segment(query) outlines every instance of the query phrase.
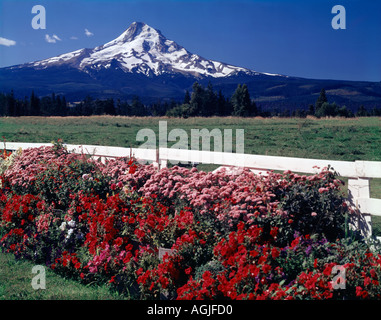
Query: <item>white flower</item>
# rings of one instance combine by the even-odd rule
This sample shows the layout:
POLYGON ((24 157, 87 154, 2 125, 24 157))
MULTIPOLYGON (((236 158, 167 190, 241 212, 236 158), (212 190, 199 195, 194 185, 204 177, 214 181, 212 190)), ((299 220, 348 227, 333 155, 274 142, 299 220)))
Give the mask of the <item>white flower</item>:
POLYGON ((70 237, 74 230, 73 229, 69 229, 67 234, 66 239, 70 238, 70 237))
POLYGON ((66 222, 62 222, 62 223, 59 228, 62 232, 63 231, 66 229, 66 222))
POLYGON ((68 222, 69 227, 74 228, 76 224, 74 220, 72 220, 68 222))

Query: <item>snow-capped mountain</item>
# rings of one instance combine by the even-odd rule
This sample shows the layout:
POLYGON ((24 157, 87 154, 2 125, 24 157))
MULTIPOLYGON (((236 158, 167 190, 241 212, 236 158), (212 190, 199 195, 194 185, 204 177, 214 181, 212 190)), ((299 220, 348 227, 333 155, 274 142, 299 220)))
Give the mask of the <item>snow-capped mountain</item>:
POLYGON ((206 59, 190 52, 175 42, 166 38, 161 32, 141 22, 133 22, 128 29, 115 39, 105 44, 92 49, 85 48, 47 59, 0 69, 0 92, 9 92, 13 90, 18 97, 30 96, 32 91, 39 97, 53 93, 65 95, 67 101, 78 101, 88 96, 103 99, 108 98, 128 100, 137 95, 147 103, 173 99, 179 101, 184 98, 186 90, 190 92, 195 81, 205 86, 210 82, 215 90, 221 90, 226 96, 230 96, 239 84, 247 83, 251 96, 264 108, 277 108, 281 105, 291 109, 298 108, 302 105, 314 104, 320 92, 321 88, 325 88, 332 101, 350 107, 360 103, 371 108, 380 104, 381 96, 381 83, 375 83, 307 79, 284 76, 276 74, 262 73, 216 61, 206 59))
POLYGON ((220 62, 205 59, 196 54, 192 54, 183 47, 171 40, 169 40, 159 31, 142 22, 133 22, 128 29, 115 39, 105 44, 92 49, 82 49, 40 61, 30 63, 28 66, 40 69, 49 67, 66 65, 77 68, 86 72, 93 70, 98 70, 112 68, 119 68, 127 73, 136 73, 143 74, 147 76, 178 73, 200 77, 210 76, 215 78, 231 76, 240 73, 251 75, 259 73, 243 68, 230 65, 220 62))

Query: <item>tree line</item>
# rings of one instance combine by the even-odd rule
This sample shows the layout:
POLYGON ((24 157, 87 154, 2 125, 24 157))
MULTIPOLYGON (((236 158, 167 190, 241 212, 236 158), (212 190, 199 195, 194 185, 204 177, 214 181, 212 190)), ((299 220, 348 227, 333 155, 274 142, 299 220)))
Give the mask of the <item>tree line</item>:
POLYGON ((329 116, 333 117, 337 116, 344 117, 352 117, 357 116, 355 117, 374 116, 381 116, 381 108, 374 108, 369 111, 361 104, 356 113, 349 109, 345 106, 339 106, 334 102, 329 104, 325 89, 323 88, 320 93, 315 105, 309 105, 308 112, 313 115, 317 117, 324 117, 329 116))
POLYGON ((282 117, 305 117, 309 115, 318 117, 335 116, 347 117, 362 116, 381 116, 381 108, 374 108, 369 111, 361 105, 355 113, 345 106, 338 106, 335 102, 329 103, 324 89, 322 89, 315 104, 310 104, 307 109, 283 110, 262 110, 250 96, 247 84, 239 84, 233 94, 229 98, 225 97, 221 90, 215 91, 211 83, 205 87, 197 82, 192 85, 192 92, 186 91, 183 100, 179 102, 174 100, 144 104, 138 96, 133 97, 129 102, 118 99, 98 99, 88 96, 81 101, 74 103, 67 103, 65 96, 53 94, 39 98, 32 90, 31 96, 20 99, 15 97, 13 90, 9 93, 0 93, 0 116, 80 116, 103 115, 141 116, 158 116, 181 117, 185 118, 198 116, 202 117, 221 116, 254 117, 254 116, 271 117, 275 116, 282 117))
POLYGON ((64 96, 52 94, 51 96, 47 96, 40 98, 35 95, 33 90, 30 97, 24 97, 24 99, 16 99, 13 90, 9 93, 0 93, 0 116, 54 116, 64 116, 68 115, 68 105, 64 96))

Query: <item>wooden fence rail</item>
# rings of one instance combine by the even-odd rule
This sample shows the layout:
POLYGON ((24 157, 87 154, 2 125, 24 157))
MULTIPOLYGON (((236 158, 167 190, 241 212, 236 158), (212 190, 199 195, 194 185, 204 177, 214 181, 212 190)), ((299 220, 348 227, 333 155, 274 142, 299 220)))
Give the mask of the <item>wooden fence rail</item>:
MULTIPOLYGON (((311 174, 318 172, 317 167, 321 168, 330 166, 343 177, 348 177, 348 200, 358 211, 358 220, 354 226, 360 230, 367 237, 372 235, 371 216, 381 216, 381 199, 370 198, 370 180, 373 178, 381 178, 381 162, 371 161, 344 161, 283 157, 204 151, 166 148, 150 149, 87 145, 77 145, 67 144, 66 146, 69 151, 77 153, 84 153, 102 159, 133 156, 141 162, 148 162, 156 164, 159 168, 166 167, 169 161, 174 164, 181 162, 185 162, 213 164, 223 167, 243 167, 248 168, 257 173, 260 172, 265 173, 271 170, 289 170, 302 173, 311 174)), ((32 148, 44 146, 50 146, 53 144, 47 143, 30 143, 6 142, 6 150, 12 150, 32 148)), ((0 149, 5 149, 4 142, 0 142, 0 149)))

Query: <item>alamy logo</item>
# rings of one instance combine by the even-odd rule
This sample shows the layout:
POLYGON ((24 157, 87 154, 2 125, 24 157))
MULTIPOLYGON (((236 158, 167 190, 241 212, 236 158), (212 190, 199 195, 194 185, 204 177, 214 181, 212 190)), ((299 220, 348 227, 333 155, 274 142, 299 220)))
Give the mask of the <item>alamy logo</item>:
POLYGON ((31 284, 33 289, 35 290, 42 289, 46 289, 46 280, 45 267, 41 265, 37 265, 32 268, 32 273, 37 275, 32 278, 32 280, 31 284))
MULTIPOLYGON (((184 149, 189 150, 189 145, 191 150, 211 151, 211 141, 213 138, 214 150, 216 152, 220 152, 233 153, 233 129, 225 129, 223 130, 216 128, 209 130, 205 128, 201 129, 190 129, 190 140, 187 132, 183 129, 175 128, 168 133, 168 128, 167 121, 159 121, 159 137, 158 135, 159 148, 168 148, 168 142, 176 142, 169 148, 174 149, 184 149)), ((141 142, 145 142, 138 148, 147 149, 153 149, 157 148, 157 139, 156 134, 152 129, 146 128, 138 131, 136 137, 136 141, 141 142)), ((235 129, 235 149, 236 153, 244 153, 244 129, 235 129)), ((176 160, 170 160, 171 164, 175 165, 180 162, 176 160)))
POLYGON ((44 6, 40 5, 35 5, 34 7, 33 5, 31 12, 32 14, 36 14, 33 18, 31 22, 32 28, 36 30, 39 29, 46 29, 46 11, 44 6))
POLYGON ((332 28, 336 30, 341 29, 346 29, 346 11, 344 6, 340 5, 335 5, 332 9, 331 13, 334 14, 336 14, 333 18, 331 22, 331 24, 332 28))
POLYGON ((333 279, 331 283, 334 290, 341 289, 345 289, 346 287, 346 270, 344 266, 340 265, 335 265, 332 269, 331 274, 334 275, 333 279))

